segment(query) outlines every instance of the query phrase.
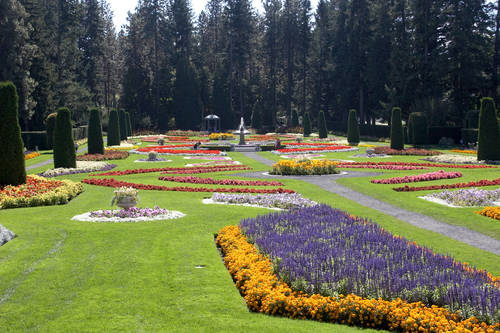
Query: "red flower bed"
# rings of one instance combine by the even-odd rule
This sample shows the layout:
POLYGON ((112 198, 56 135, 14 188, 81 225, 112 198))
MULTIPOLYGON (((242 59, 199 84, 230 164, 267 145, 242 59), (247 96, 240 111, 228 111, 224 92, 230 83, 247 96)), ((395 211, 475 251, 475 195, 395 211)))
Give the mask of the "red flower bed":
POLYGON ((165 138, 169 141, 181 141, 186 140, 189 138, 186 136, 166 136, 165 138))
POLYGON ((421 174, 419 175, 413 175, 401 177, 396 177, 384 179, 371 180, 371 183, 378 184, 395 184, 415 182, 430 181, 434 180, 447 179, 451 179, 455 178, 462 177, 462 173, 458 172, 445 172, 442 170, 439 171, 421 174))
POLYGON ((127 151, 113 150, 105 150, 104 155, 100 154, 90 154, 78 155, 76 159, 79 161, 95 161, 112 160, 125 159, 129 156, 129 152, 127 151))
MULTIPOLYGON (((356 168, 356 165, 367 166, 400 166, 421 167, 425 167, 454 168, 470 169, 487 168, 496 168, 496 166, 486 165, 449 164, 445 163, 441 164, 433 163, 403 162, 341 162, 337 167, 352 168, 356 168)), ((413 170, 411 169, 405 169, 408 170, 413 170)))
POLYGON ((144 142, 156 142, 160 139, 165 139, 165 137, 161 136, 156 136, 152 137, 147 137, 141 138, 141 141, 144 142))
POLYGON ((89 175, 91 176, 126 175, 159 172, 170 174, 180 174, 203 173, 207 173, 227 171, 244 170, 251 170, 251 168, 247 166, 243 165, 221 165, 219 166, 195 167, 190 167, 172 168, 168 167, 162 168, 136 169, 132 169, 120 171, 114 171, 102 173, 93 174, 89 175))
POLYGON ((415 191, 434 190, 446 189, 463 188, 473 187, 490 186, 495 186, 500 185, 500 178, 492 180, 487 180, 473 181, 465 183, 445 184, 441 185, 437 185, 417 187, 411 187, 407 185, 403 187, 392 188, 394 190, 400 192, 411 192, 415 191))
MULTIPOLYGON (((204 154, 219 155, 221 151, 217 150, 191 150, 173 149, 167 148, 172 146, 153 146, 151 147, 138 148, 137 151, 144 152, 149 152, 153 151, 158 153, 173 154, 204 154)), ((183 145, 181 146, 187 147, 191 147, 191 145, 183 145)))
POLYGON ((353 168, 374 169, 395 170, 418 170, 427 169, 424 167, 415 166, 393 165, 388 165, 380 164, 382 165, 374 164, 364 164, 344 163, 340 163, 335 167, 340 168, 353 168))
POLYGON ((190 144, 173 144, 171 145, 154 146, 138 148, 137 150, 142 152, 146 152, 155 151, 158 149, 162 149, 181 148, 186 148, 194 146, 190 144))
POLYGON ((301 148, 281 149, 278 149, 277 152, 282 153, 298 152, 313 151, 328 151, 339 150, 350 149, 353 147, 347 146, 343 146, 335 145, 337 146, 325 147, 321 147, 301 148))
POLYGON ((282 142, 283 145, 298 146, 313 146, 318 147, 335 146, 339 146, 339 144, 335 143, 326 143, 328 142, 322 143, 317 143, 319 142, 314 143, 310 142, 282 142))
POLYGON ((13 186, 9 185, 0 187, 0 195, 5 195, 9 197, 16 198, 22 197, 27 198, 33 197, 53 190, 64 185, 62 181, 53 180, 49 180, 45 178, 39 177, 32 177, 28 175, 25 183, 18 186, 13 186))
POLYGON ((208 188, 200 187, 196 188, 192 187, 170 187, 155 185, 150 185, 133 183, 121 181, 111 178, 105 179, 86 179, 82 180, 82 182, 93 185, 108 187, 123 187, 121 186, 131 187, 142 190, 174 191, 185 192, 213 192, 236 193, 258 193, 262 194, 283 193, 295 193, 295 191, 287 189, 280 188, 274 189, 263 189, 241 188, 208 188))
POLYGON ((189 177, 175 176, 163 176, 158 178, 159 180, 184 183, 201 184, 229 185, 235 186, 283 186, 282 182, 272 181, 258 181, 238 180, 228 179, 218 180, 211 178, 206 178, 187 176, 189 177))
POLYGON ((420 149, 412 148, 400 150, 392 149, 391 148, 386 146, 387 147, 376 147, 374 148, 374 152, 378 154, 397 155, 404 155, 425 156, 429 156, 438 155, 442 153, 438 151, 427 150, 425 149, 420 149))

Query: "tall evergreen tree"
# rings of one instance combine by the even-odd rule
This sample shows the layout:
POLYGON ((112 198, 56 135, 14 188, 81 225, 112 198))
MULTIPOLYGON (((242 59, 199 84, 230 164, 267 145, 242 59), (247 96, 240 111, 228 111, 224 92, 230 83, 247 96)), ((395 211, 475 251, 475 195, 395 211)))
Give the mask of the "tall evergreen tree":
POLYGON ((483 98, 481 101, 481 106, 479 122, 479 127, 478 148, 477 157, 478 161, 487 160, 491 160, 500 161, 500 133, 498 121, 496 117, 496 110, 494 102, 492 98, 483 98))
POLYGON ((119 115, 117 110, 116 109, 112 109, 109 116, 108 126, 107 139, 107 146, 119 146, 120 144, 120 132, 119 115))
POLYGON ((118 113, 119 126, 120 132, 120 140, 127 140, 127 128, 126 115, 124 110, 122 109, 120 109, 118 113))
POLYGON ((404 149, 404 137, 401 116, 401 109, 395 106, 392 110, 390 134, 391 143, 390 147, 393 149, 400 150, 404 149))
POLYGON ((94 107, 90 109, 89 117, 88 132, 88 154, 104 154, 104 148, 102 132, 101 119, 99 109, 94 107))
POLYGON ((53 152, 54 168, 76 168, 76 152, 72 129, 71 114, 69 108, 63 107, 58 109, 54 131, 54 147, 53 152))
POLYGON ((202 122, 202 107, 200 99, 200 90, 196 70, 191 62, 188 59, 182 58, 177 61, 176 78, 174 88, 174 104, 176 124, 178 128, 185 130, 199 128, 202 122))

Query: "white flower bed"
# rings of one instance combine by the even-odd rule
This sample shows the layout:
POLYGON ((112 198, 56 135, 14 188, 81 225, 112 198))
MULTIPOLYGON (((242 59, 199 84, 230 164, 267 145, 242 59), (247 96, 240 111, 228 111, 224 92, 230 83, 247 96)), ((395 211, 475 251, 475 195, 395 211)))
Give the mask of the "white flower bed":
POLYGON ((60 168, 50 169, 38 175, 45 177, 54 177, 62 175, 91 172, 109 170, 115 167, 116 165, 101 161, 76 161, 76 168, 60 168))
POLYGON ((168 211, 167 214, 158 215, 149 217, 147 216, 135 217, 136 218, 128 217, 91 217, 91 212, 86 213, 75 216, 71 219, 77 221, 94 222, 111 222, 115 223, 128 222, 140 222, 160 220, 167 220, 180 218, 186 216, 182 212, 176 211, 168 211))
POLYGON ((217 202, 211 199, 203 199, 202 202, 204 204, 210 204, 227 205, 244 206, 248 207, 263 208, 267 209, 280 211, 284 209, 279 208, 269 207, 260 205, 256 205, 243 203, 239 204, 235 203, 221 202, 217 202))
POLYGON ((121 145, 108 146, 104 147, 109 150, 115 149, 132 148, 136 146, 135 144, 132 144, 124 141, 119 144, 121 145))
POLYGON ((172 162, 172 160, 164 159, 151 160, 143 159, 138 159, 133 162, 135 163, 149 163, 168 162, 172 162))
POLYGON ((429 156, 425 158, 423 160, 439 163, 464 164, 475 164, 484 163, 484 161, 478 161, 476 156, 459 155, 451 154, 440 154, 442 155, 429 156))

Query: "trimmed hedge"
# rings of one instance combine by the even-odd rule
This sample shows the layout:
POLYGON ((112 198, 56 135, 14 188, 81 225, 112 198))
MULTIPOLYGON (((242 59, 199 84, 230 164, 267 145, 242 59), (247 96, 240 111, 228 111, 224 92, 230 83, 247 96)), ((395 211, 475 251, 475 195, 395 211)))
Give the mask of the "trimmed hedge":
POLYGON ((328 133, 325 116, 324 111, 320 111, 318 117, 318 124, 319 138, 326 138, 328 137, 328 133))
POLYGON ((114 109, 110 111, 108 126, 107 141, 107 146, 119 146, 120 144, 120 131, 118 115, 118 110, 114 109))
POLYGON ((306 113, 304 117, 304 131, 303 133, 304 137, 309 137, 312 131, 311 126, 311 122, 310 118, 309 113, 306 113))
POLYGON ((497 161, 500 160, 500 134, 498 121, 496 115, 496 110, 494 101, 491 97, 486 97, 481 100, 481 106, 479 118, 479 125, 478 148, 477 157, 479 161, 484 160, 493 160, 497 161))
POLYGON ((390 135, 391 141, 391 146, 390 144, 391 149, 401 150, 404 149, 404 139, 402 123, 401 114, 401 110, 399 107, 395 107, 392 109, 391 122, 391 131, 390 135))
POLYGON ((47 148, 49 149, 53 149, 53 148, 54 128, 57 115, 56 111, 53 113, 49 114, 46 119, 46 134, 47 134, 46 138, 47 142, 47 148))
POLYGON ((0 82, 0 173, 0 186, 9 185, 18 185, 26 183, 25 157, 24 154, 24 144, 21 135, 21 130, 18 117, 18 107, 19 109, 17 89, 11 81, 0 82))
POLYGON ((128 136, 132 136, 132 130, 131 123, 130 114, 129 112, 125 112, 126 118, 127 135, 128 136))
POLYGON ((99 109, 95 108, 91 108, 90 110, 88 130, 88 154, 104 154, 104 148, 102 132, 102 128, 99 109))
POLYGON ((122 108, 119 112, 119 122, 120 136, 120 140, 127 140, 127 128, 125 111, 122 108))
POLYGON ((410 114, 409 119, 410 136, 410 140, 413 145, 423 145, 428 143, 429 132, 427 122, 427 118, 424 113, 419 112, 415 112, 410 114))
POLYGON ((347 140, 350 146, 351 145, 358 145, 360 141, 360 133, 358 121, 357 116, 357 112, 354 108, 349 111, 348 119, 347 136, 347 140))
POLYGON ((54 131, 54 148, 53 150, 54 168, 76 168, 76 159, 75 144, 73 138, 73 134, 71 120, 71 114, 69 108, 63 107, 58 109, 54 131))

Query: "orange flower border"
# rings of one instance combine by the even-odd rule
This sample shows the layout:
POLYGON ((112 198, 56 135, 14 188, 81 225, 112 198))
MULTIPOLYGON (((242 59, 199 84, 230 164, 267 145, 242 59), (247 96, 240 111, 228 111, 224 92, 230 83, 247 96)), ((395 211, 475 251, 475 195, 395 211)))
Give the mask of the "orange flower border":
POLYGON ((454 149, 450 150, 450 152, 459 153, 467 154, 471 154, 476 155, 477 153, 477 151, 475 150, 467 150, 457 149, 454 149))
POLYGON ((498 220, 500 220, 500 207, 493 207, 490 206, 486 207, 480 211, 475 211, 474 213, 487 217, 498 220))
POLYGON ((40 153, 38 152, 32 152, 30 153, 25 155, 25 160, 27 160, 40 156, 40 153))
POLYGON ((436 306, 427 307, 420 302, 408 303, 400 299, 389 301, 378 299, 367 299, 351 294, 334 297, 327 297, 316 294, 310 295, 300 292, 295 292, 285 283, 279 280, 273 272, 272 263, 269 259, 258 253, 257 249, 247 241, 246 237, 242 234, 238 226, 228 226, 221 229, 216 238, 216 244, 220 247, 224 257, 224 262, 241 294, 244 298, 248 307, 251 311, 299 319, 311 319, 326 322, 345 324, 356 326, 394 330, 409 332, 494 332, 500 329, 500 324, 488 325, 484 322, 480 322, 474 317, 462 321, 458 315, 436 306))

